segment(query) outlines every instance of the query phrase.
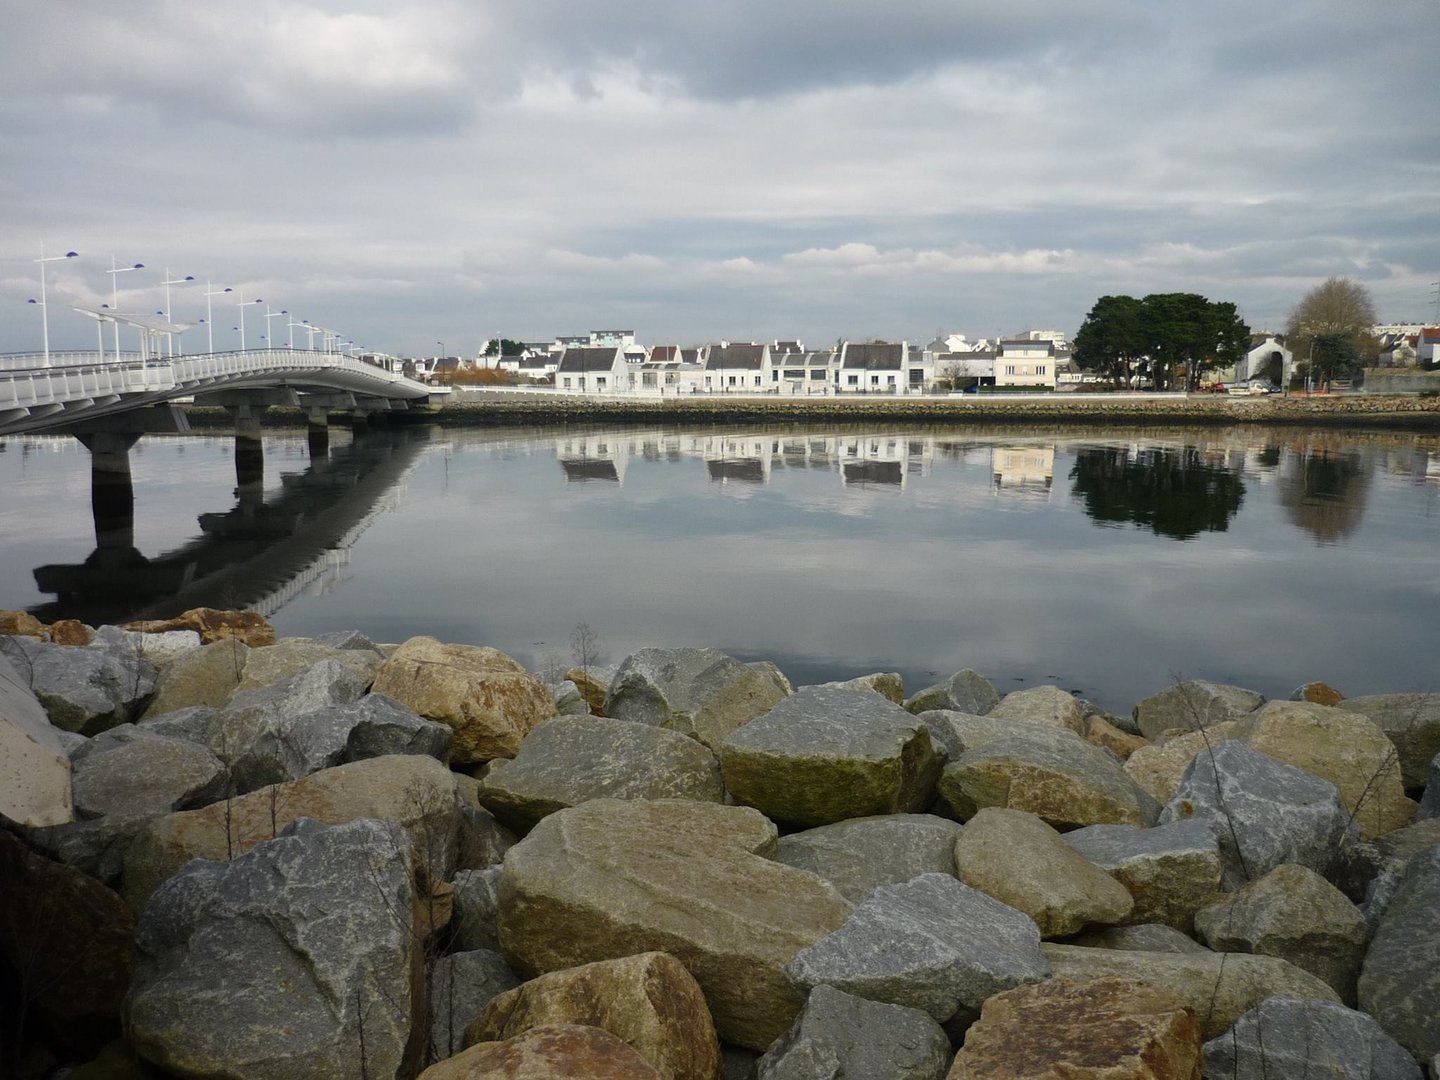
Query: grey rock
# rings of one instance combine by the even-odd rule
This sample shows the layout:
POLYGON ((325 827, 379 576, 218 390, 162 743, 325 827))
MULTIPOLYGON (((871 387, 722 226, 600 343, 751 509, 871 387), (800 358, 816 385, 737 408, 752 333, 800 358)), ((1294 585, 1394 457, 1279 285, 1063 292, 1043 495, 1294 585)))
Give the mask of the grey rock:
POLYGON ((235 694, 228 705, 214 717, 208 741, 211 749, 229 765, 237 794, 249 792, 268 785, 296 779, 339 763, 350 735, 350 718, 332 707, 358 702, 366 686, 360 677, 339 662, 328 659, 274 683, 235 694), (308 722, 300 723, 298 718, 309 716, 308 722))
POLYGON ((1177 729, 1188 732, 1239 719, 1265 703, 1264 695, 1243 688, 1210 682, 1197 680, 1178 683, 1138 703, 1134 709, 1134 718, 1140 734, 1152 740, 1165 731, 1177 729))
POLYGON ((1387 1032, 1420 1060, 1427 1060, 1440 1050, 1440 918, 1440 844, 1411 856, 1392 899, 1379 921, 1365 958, 1358 984, 1359 1007, 1377 1019, 1387 1032))
POLYGON ((1425 787, 1430 764, 1440 752, 1440 692, 1389 694, 1348 698, 1336 703, 1338 708, 1360 713, 1371 719, 1394 743, 1400 761, 1405 788, 1417 790, 1425 787))
POLYGON ((1269 1080, 1280 1078, 1323 1077, 1339 1080, 1424 1080, 1415 1060, 1369 1016, 1332 1002, 1271 996, 1243 1014, 1227 1032, 1205 1043, 1204 1077, 1210 1080, 1269 1080))
POLYGON ((569 680, 565 680, 558 683, 547 684, 555 700, 557 715, 591 715, 591 708, 574 682, 569 680))
POLYGON ((962 826, 952 821, 927 814, 891 814, 850 819, 780 837, 775 860, 813 873, 832 884, 849 902, 858 903, 881 885, 900 884, 925 873, 955 874, 954 844, 962 826))
POLYGON ((329 828, 304 819, 228 864, 193 862, 158 890, 144 910, 137 933, 138 961, 126 1008, 127 1032, 142 1057, 175 1074, 199 1076, 263 1076, 277 1080, 393 1075, 400 1069, 410 1029, 413 935, 408 914, 413 899, 409 850, 385 824, 364 819, 329 828))
POLYGON ((304 721, 315 724, 323 730, 338 721, 338 726, 350 725, 347 739, 338 764, 395 754, 429 756, 448 763, 454 731, 449 725, 425 719, 387 696, 371 692, 352 704, 340 705, 305 716, 304 721))
POLYGON ((221 707, 226 703, 240 681, 250 648, 238 639, 229 638, 213 642, 181 656, 168 663, 160 674, 155 693, 144 714, 146 719, 194 706, 221 707))
POLYGON ((157 715, 148 715, 137 722, 136 728, 155 734, 180 739, 208 747, 210 732, 217 710, 212 706, 196 705, 157 715))
POLYGON ((779 667, 774 662, 766 660, 748 662, 747 667, 769 679, 785 696, 793 693, 795 688, 789 679, 779 667))
POLYGON ((944 680, 920 691, 905 701, 904 708, 915 714, 932 710, 945 710, 980 715, 984 715, 999 703, 1000 698, 993 685, 981 675, 969 669, 963 669, 944 680))
POLYGON ((1130 926, 1108 927, 1088 932, 1076 938, 1072 943, 1078 946, 1123 951, 1169 953, 1205 953, 1209 950, 1185 934, 1169 926, 1158 923, 1146 923, 1130 926))
POLYGON ((88 819, 111 814, 157 814, 203 806, 224 796, 227 780, 225 765, 203 745, 162 735, 127 724, 110 729, 87 742, 72 755, 72 790, 77 814, 88 819))
POLYGON ((1193 817, 1207 822, 1219 843, 1224 871, 1223 886, 1230 890, 1260 877, 1282 863, 1296 863, 1327 876, 1345 848, 1359 841, 1359 829, 1341 802, 1334 784, 1280 762, 1239 741, 1224 741, 1208 754, 1197 755, 1187 770, 1174 797, 1160 814, 1162 824, 1193 817))
POLYGON ((364 689, 371 684, 385 658, 377 649, 341 649, 328 647, 308 638, 291 637, 282 639, 271 645, 252 648, 247 658, 240 682, 235 691, 236 695, 266 687, 327 662, 337 663, 352 672, 364 689))
POLYGON ((497 759, 491 763, 479 786, 478 798, 503 824, 524 832, 549 813, 596 798, 639 799, 685 799, 719 803, 725 800, 717 759, 704 745, 678 732, 622 720, 587 715, 558 717, 542 722, 525 737, 514 760, 497 759))
POLYGON ((458 869, 482 869, 502 863, 505 853, 519 840, 515 834, 497 821, 491 813, 478 803, 479 782, 472 777, 456 773, 457 798, 459 803, 459 821, 456 865, 458 869))
POLYGON ((465 1028, 479 1016, 494 997, 519 985, 520 979, 491 947, 455 952, 438 958, 430 966, 428 973, 429 1035, 430 1059, 439 1061, 465 1050, 465 1028))
POLYGON ((941 709, 918 712, 916 718, 925 724, 937 746, 942 747, 952 761, 967 751, 1004 737, 1022 736, 1042 746, 1063 753, 1074 746, 1072 732, 1027 719, 1008 719, 941 709))
POLYGON ((1195 923, 1198 934, 1213 951, 1276 956, 1326 981, 1346 1004, 1355 1004, 1355 984, 1370 934, 1364 917, 1339 890, 1310 869, 1286 863, 1197 913, 1195 923))
POLYGON ((903 705, 904 699, 903 677, 898 673, 890 672, 879 672, 860 676, 847 680, 829 682, 817 685, 829 688, 859 690, 869 690, 880 694, 894 703, 903 705))
POLYGON ((822 985, 813 989, 796 1024, 762 1056, 756 1065, 757 1080, 830 1080, 841 1077, 851 1080, 940 1080, 945 1075, 951 1054, 949 1040, 942 1028, 929 1015, 914 1009, 871 1001, 822 985))
POLYGON ((125 854, 132 840, 143 831, 157 815, 145 813, 114 812, 99 818, 25 830, 25 837, 33 848, 48 857, 76 868, 113 888, 117 886, 123 870, 125 854))
POLYGON ((1417 820, 1424 820, 1440 818, 1440 752, 1430 763, 1426 785, 1417 812, 1417 820))
POLYGON ((1351 899, 1359 904, 1373 930, 1394 894, 1410 857, 1440 842, 1440 819, 1426 819, 1354 847, 1349 853, 1342 874, 1336 883, 1351 899))
POLYGON ((714 752, 728 734, 767 711, 786 696, 773 677, 714 649, 643 649, 624 660, 610 685, 604 708, 606 716, 670 729, 697 738, 714 752))
POLYGON ((136 652, 99 646, 70 647, 20 636, 5 639, 12 664, 38 699, 54 727, 90 736, 135 718, 156 689, 156 668, 136 652))
POLYGON ((722 1052, 724 1073, 723 1080, 754 1080, 756 1063, 761 1055, 755 1050, 723 1043, 721 1047, 722 1052))
POLYGON ((52 728, 55 739, 68 759, 72 755, 89 741, 87 736, 57 728, 52 728))
POLYGON ((1073 733, 1015 720, 1013 732, 988 740, 952 759, 942 774, 938 790, 961 820, 967 820, 984 807, 995 806, 1033 812, 1053 827, 1063 830, 1096 824, 1153 825, 1158 808, 1154 800, 1131 779, 1113 757, 1073 733))
POLYGON ((499 950, 496 923, 496 916, 498 908, 498 892, 504 868, 497 865, 477 870, 460 870, 454 878, 452 899, 453 907, 451 929, 454 936, 453 947, 458 951, 482 949, 499 950))
POLYGON ((1136 903, 1130 918, 1137 923, 1159 922, 1188 934, 1196 911, 1213 901, 1220 891, 1222 867, 1218 841, 1205 820, 1187 819, 1145 829, 1127 825, 1096 825, 1063 834, 1065 839, 1080 855, 1107 872, 1128 889, 1136 903))
POLYGON ((987 715, 994 718, 1009 720, 1025 720, 1071 731, 1084 736, 1084 713, 1080 702, 1072 695, 1059 687, 1046 685, 1014 691, 1006 695, 987 715))
POLYGON ((1050 966, 1039 949, 1040 931, 1032 919, 945 874, 925 874, 907 883, 877 888, 837 930, 798 952, 785 969, 790 978, 807 990, 823 984, 872 1000, 920 1009, 941 1023, 954 1018, 963 1023, 974 1018, 984 1000, 995 993, 1050 976, 1050 966))
POLYGON ((930 804, 943 759, 934 749, 927 728, 912 715, 874 691, 811 686, 783 699, 772 709, 726 737, 718 752, 726 789, 739 802, 756 807, 772 819, 808 825, 822 825, 852 817, 921 810, 930 804))
POLYGON ((192 630, 181 630, 147 633, 127 630, 111 625, 104 625, 96 629, 91 645, 104 647, 109 651, 121 651, 137 653, 158 669, 175 660, 199 648, 201 644, 200 634, 192 630))
POLYGON ((379 645, 373 642, 368 636, 357 630, 347 630, 327 633, 315 636, 312 640, 316 643, 331 649, 364 651, 373 652, 383 658, 384 654, 379 645))

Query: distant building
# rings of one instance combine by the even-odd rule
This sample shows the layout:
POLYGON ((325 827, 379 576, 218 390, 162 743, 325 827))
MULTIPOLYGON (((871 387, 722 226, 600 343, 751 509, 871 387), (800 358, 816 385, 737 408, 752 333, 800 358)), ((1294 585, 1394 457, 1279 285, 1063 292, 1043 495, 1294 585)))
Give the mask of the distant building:
POLYGON ((904 385, 909 354, 907 342, 879 342, 857 343, 843 342, 834 372, 834 387, 838 393, 899 393, 904 385))
POLYGON ((1025 338, 1000 341, 995 360, 995 383, 996 387, 1011 386, 1041 386, 1053 389, 1056 384, 1055 344, 1051 340, 1025 338))
POLYGON ((555 384, 558 389, 590 392, 603 392, 628 389, 630 379, 621 347, 587 347, 568 348, 561 354, 555 374, 555 384))
POLYGON ((775 380, 769 344, 736 344, 714 345, 708 348, 704 363, 703 385, 708 392, 765 392, 775 380))

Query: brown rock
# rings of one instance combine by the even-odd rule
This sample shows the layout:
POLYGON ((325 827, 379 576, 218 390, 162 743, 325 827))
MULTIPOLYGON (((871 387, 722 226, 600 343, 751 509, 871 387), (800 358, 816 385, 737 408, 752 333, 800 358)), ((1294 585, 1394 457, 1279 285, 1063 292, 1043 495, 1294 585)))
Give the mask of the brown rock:
POLYGON ((466 1045, 507 1040, 534 1028, 562 1024, 576 1024, 602 1028, 620 1038, 644 1057, 665 1080, 720 1080, 724 1066, 714 1025, 699 985, 680 962, 666 953, 650 952, 618 960, 602 961, 543 975, 493 999, 482 1014, 465 1030, 466 1045))
POLYGON ((39 638, 44 638, 44 624, 38 619, 27 612, 15 610, 0 610, 0 635, 13 636, 25 636, 39 638))
POLYGON ((609 683, 596 676, 595 670, 581 667, 574 667, 565 672, 563 678, 573 683, 589 707, 593 715, 605 716, 603 709, 609 683))
POLYGON ((1043 937, 1065 937, 1091 924, 1114 925, 1123 922, 1130 914, 1134 903, 1127 889, 1103 870, 1084 859, 1057 832, 1033 813, 992 807, 983 809, 963 828, 954 845, 957 872, 961 881, 1034 918, 1043 937))
POLYGON ((396 823, 408 832, 419 858, 431 866, 432 876, 448 880, 453 861, 460 814, 455 774, 435 759, 416 755, 390 755, 343 765, 196 810, 165 815, 149 823, 126 850, 120 891, 138 909, 162 883, 193 858, 227 860, 276 835, 298 817, 311 818, 323 824, 341 824, 366 817, 396 823))
POLYGON ((1010 692, 986 715, 996 719, 1014 720, 1021 719, 1071 731, 1082 736, 1085 729, 1083 707, 1074 696, 1058 687, 1046 685, 1010 692))
POLYGON ((476 1044, 455 1056, 433 1065, 420 1074, 419 1080, 661 1080, 661 1075, 638 1053, 616 1036, 599 1028, 576 1025, 553 1025, 531 1029, 509 1040, 476 1044))
POLYGON ((155 694, 146 710, 145 719, 194 706, 221 707, 227 703, 241 679, 250 648, 240 640, 228 639, 203 646, 179 657, 165 666, 158 676, 155 694))
POLYGON ((1145 738, 1122 731, 1102 716, 1092 715, 1086 718, 1086 726, 1085 738, 1089 743, 1114 752, 1122 761, 1127 759, 1137 750, 1150 744, 1145 738))
POLYGON ((426 718, 448 724, 455 730, 451 759, 458 763, 476 762, 515 755, 524 736, 541 721, 555 715, 555 702, 549 690, 512 658, 493 648, 458 644, 443 644, 430 636, 408 639, 381 667, 372 686, 372 692, 385 694, 426 718))
POLYGON ((1193 1010, 1171 994, 1134 980, 1103 978, 1057 978, 999 993, 986 1001, 979 1020, 967 1030, 964 1045, 952 1064, 946 1080, 1173 1080, 1201 1080, 1203 1059, 1202 1041, 1193 1010))
POLYGON ((146 620, 122 624, 120 628, 147 633, 165 632, 175 630, 191 630, 199 633, 202 645, 234 638, 253 648, 275 644, 277 639, 273 626, 257 612, 239 610, 229 611, 207 608, 197 608, 185 612, 171 620, 146 620))
POLYGON ((1188 732, 1153 741, 1145 746, 1136 748, 1125 761, 1124 770, 1136 784, 1162 804, 1167 803, 1174 795, 1186 770, 1196 754, 1214 746, 1231 737, 1235 721, 1216 723, 1202 731, 1188 732))
POLYGON ((1316 681, 1304 684, 1296 689, 1291 696, 1292 700, 1327 706, 1333 706, 1344 700, 1345 696, 1325 683, 1316 681))
POLYGON ((93 639, 93 632, 88 626, 78 620, 73 619, 57 620, 46 628, 46 634, 52 643, 68 646, 81 646, 88 645, 93 639))
POLYGON ((525 977, 656 949, 677 957, 703 989, 719 1034, 725 1041, 763 1051, 788 1028, 804 1005, 804 995, 782 971, 795 954, 840 927, 852 906, 818 877, 770 860, 778 843, 775 826, 753 809, 682 800, 645 801, 596 800, 550 815, 507 853, 498 898, 497 927, 502 954, 525 977))
POLYGON ((119 1033, 119 1011, 134 968, 135 911, 109 888, 75 868, 32 854, 19 839, 0 829, 0 956, 26 989, 30 1005, 66 1046, 83 1053, 94 1053, 119 1033))

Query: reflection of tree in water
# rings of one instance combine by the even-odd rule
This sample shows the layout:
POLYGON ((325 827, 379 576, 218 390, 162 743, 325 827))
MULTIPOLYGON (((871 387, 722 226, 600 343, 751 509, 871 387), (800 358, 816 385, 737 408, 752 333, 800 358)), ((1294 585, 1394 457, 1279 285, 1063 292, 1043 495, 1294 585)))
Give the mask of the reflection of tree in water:
POLYGON ((1242 479, 1233 471, 1204 462, 1199 448, 1137 450, 1104 447, 1079 449, 1071 475, 1074 494, 1083 498, 1086 514, 1099 523, 1131 522, 1176 539, 1189 539, 1204 531, 1225 531, 1243 501, 1245 489, 1242 479))
POLYGON ((1357 529, 1363 519, 1371 472, 1360 452, 1307 448, 1298 454, 1294 467, 1283 472, 1280 500, 1291 523, 1309 533, 1320 543, 1329 543, 1348 537, 1357 529))

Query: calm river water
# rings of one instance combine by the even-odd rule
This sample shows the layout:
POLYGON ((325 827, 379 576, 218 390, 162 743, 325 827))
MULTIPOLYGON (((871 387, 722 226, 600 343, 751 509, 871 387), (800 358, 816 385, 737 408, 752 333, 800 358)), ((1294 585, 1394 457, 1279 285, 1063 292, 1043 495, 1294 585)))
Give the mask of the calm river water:
POLYGON ((335 436, 327 459, 311 464, 303 434, 267 436, 264 481, 237 493, 232 441, 222 436, 146 437, 132 452, 134 527, 91 521, 89 455, 71 438, 16 437, 0 445, 0 606, 100 621, 198 606, 256 606, 286 635, 358 628, 380 641, 427 633, 445 640, 495 645, 535 670, 571 664, 574 628, 587 624, 603 664, 649 645, 713 645, 744 659, 773 659, 797 684, 882 670, 899 671, 912 691, 964 666, 985 673, 1001 690, 1053 682, 1119 712, 1178 678, 1211 678, 1283 697, 1301 682, 1322 678, 1348 694, 1440 689, 1440 439, 1430 436, 1314 433, 1297 430, 964 432, 925 429, 422 430, 335 436))

